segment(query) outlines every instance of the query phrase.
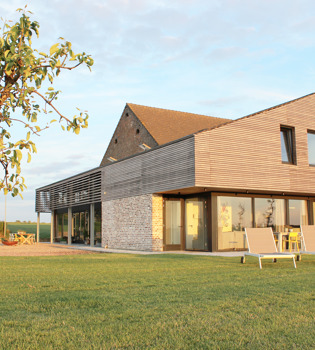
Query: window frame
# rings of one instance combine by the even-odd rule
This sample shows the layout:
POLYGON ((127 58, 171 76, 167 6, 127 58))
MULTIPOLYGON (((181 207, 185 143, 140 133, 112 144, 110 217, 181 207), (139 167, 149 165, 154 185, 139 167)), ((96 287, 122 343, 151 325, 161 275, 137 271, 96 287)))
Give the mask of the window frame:
POLYGON ((315 167, 315 163, 310 163, 310 159, 309 154, 310 156, 309 152, 310 154, 309 149, 310 151, 309 142, 309 138, 308 140, 309 134, 310 134, 314 135, 315 138, 315 131, 315 130, 310 130, 309 128, 307 131, 307 136, 308 152, 308 163, 310 167, 315 167))
POLYGON ((282 162, 283 164, 287 164, 296 165, 296 154, 295 133, 295 128, 290 126, 282 125, 280 125, 280 129, 281 147, 281 156, 282 162), (285 150, 288 160, 289 161, 283 160, 282 154, 283 152, 282 146, 282 138, 283 138, 285 146, 285 150))

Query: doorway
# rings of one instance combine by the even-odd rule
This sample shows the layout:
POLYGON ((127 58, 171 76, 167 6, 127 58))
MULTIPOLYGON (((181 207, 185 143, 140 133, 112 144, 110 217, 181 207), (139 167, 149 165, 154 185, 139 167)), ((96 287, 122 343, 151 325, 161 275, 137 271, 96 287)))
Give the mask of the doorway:
POLYGON ((89 225, 89 213, 86 209, 86 211, 84 211, 73 213, 73 217, 72 215, 73 220, 72 243, 79 244, 90 244, 89 225))
POLYGON ((183 224, 183 214, 182 216, 183 208, 182 210, 183 204, 183 199, 168 199, 163 203, 165 203, 164 228, 164 250, 184 250, 183 224))
POLYGON ((175 250, 187 250, 208 251, 207 211, 206 198, 166 198, 164 201, 164 251, 175 250))

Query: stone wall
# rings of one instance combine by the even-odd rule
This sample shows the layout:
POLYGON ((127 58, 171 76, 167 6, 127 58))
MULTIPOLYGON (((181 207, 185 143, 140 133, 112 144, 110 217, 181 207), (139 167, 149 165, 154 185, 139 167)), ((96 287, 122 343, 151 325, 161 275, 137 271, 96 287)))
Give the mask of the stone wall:
POLYGON ((108 201, 102 203, 102 247, 106 247, 112 249, 122 249, 148 251, 159 251, 163 250, 163 200, 162 196, 154 195, 145 195, 108 201))

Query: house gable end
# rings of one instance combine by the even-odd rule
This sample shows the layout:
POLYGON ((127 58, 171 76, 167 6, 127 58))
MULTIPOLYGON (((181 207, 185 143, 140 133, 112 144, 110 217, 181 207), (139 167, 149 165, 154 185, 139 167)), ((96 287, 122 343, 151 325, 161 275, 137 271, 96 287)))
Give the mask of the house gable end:
POLYGON ((137 117, 127 104, 126 104, 125 108, 120 119, 109 144, 101 162, 100 166, 112 163, 111 158, 113 161, 123 159, 135 154, 142 153, 143 149, 139 146, 144 144, 151 148, 158 146, 157 142, 156 142, 152 136, 148 131, 143 124, 137 117))

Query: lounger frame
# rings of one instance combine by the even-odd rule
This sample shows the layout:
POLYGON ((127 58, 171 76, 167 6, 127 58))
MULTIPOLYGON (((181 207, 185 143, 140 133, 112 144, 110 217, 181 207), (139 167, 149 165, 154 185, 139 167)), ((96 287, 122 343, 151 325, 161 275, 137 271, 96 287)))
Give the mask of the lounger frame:
POLYGON ((245 264, 245 258, 247 255, 257 257, 259 261, 259 266, 262 270, 262 266, 261 259, 272 259, 274 263, 279 259, 293 259, 294 268, 296 268, 295 254, 288 253, 282 252, 278 252, 273 236, 273 232, 271 228, 253 229, 245 229, 245 234, 248 248, 248 252, 245 252, 243 257, 241 258, 241 262, 245 264), (262 236, 261 238, 266 238, 266 244, 263 248, 263 252, 259 253, 257 251, 257 246, 254 253, 251 250, 251 245, 249 241, 248 234, 250 234, 251 230, 259 230, 265 237, 262 236), (270 236, 273 240, 271 242, 270 236))

